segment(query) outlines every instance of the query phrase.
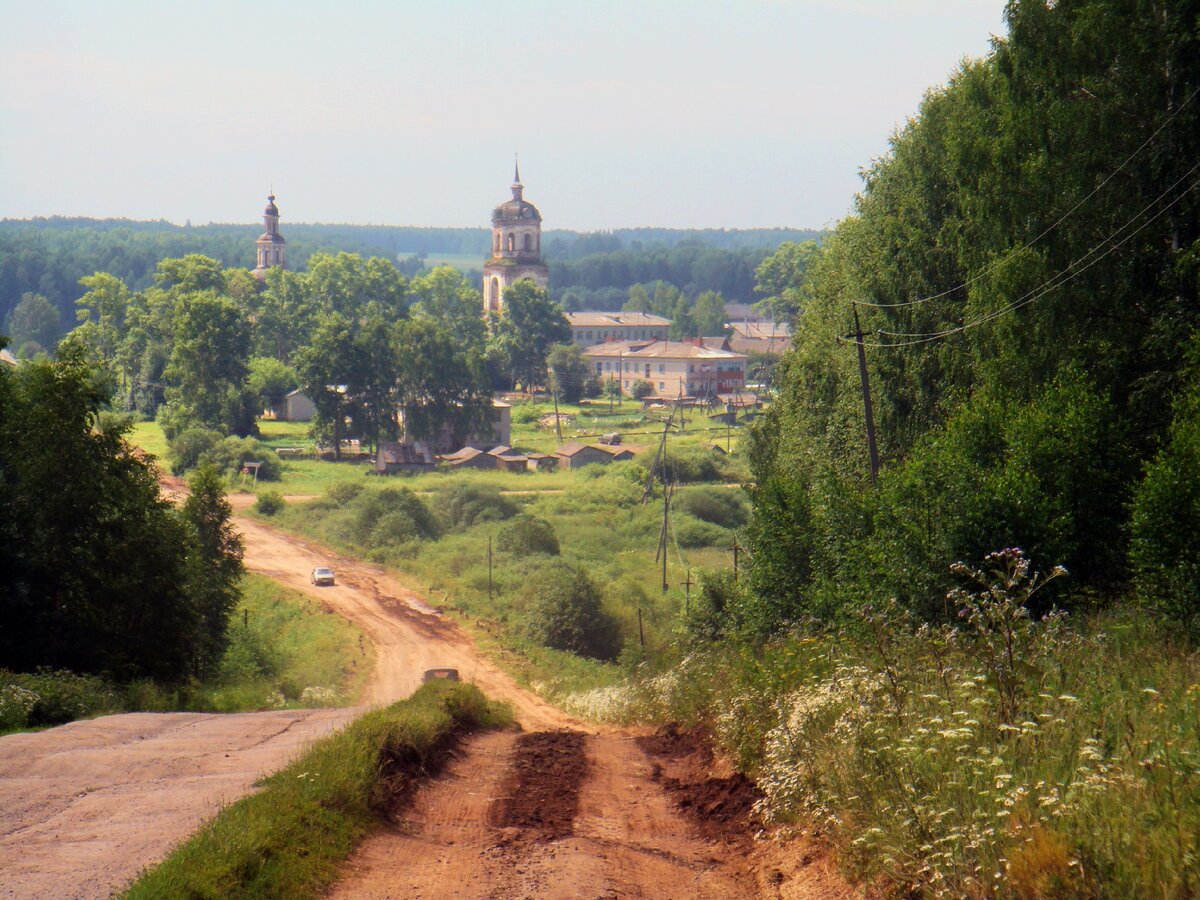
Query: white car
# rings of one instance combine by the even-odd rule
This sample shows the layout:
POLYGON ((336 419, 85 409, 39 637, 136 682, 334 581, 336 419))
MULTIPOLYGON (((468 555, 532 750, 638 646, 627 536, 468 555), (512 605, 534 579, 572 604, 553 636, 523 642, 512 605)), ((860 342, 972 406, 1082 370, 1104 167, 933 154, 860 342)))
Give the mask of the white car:
POLYGON ((313 585, 321 586, 322 585, 327 585, 331 586, 335 584, 335 579, 333 571, 327 567, 317 567, 312 570, 310 579, 313 585))

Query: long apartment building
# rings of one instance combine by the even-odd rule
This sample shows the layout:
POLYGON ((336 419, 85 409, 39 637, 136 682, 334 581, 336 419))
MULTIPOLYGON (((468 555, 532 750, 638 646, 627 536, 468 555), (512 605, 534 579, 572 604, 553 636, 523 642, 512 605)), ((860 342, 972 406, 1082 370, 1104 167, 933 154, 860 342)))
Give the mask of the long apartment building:
POLYGON ((704 345, 703 341, 681 342, 661 340, 611 341, 590 346, 583 351, 598 378, 620 381, 621 393, 630 394, 636 381, 648 381, 654 390, 653 396, 660 399, 691 398, 710 398, 744 391, 746 355, 725 349, 704 345))
POLYGON ((606 312, 584 311, 565 314, 572 330, 573 343, 581 347, 588 347, 608 341, 666 341, 672 320, 660 316, 642 312, 606 312))

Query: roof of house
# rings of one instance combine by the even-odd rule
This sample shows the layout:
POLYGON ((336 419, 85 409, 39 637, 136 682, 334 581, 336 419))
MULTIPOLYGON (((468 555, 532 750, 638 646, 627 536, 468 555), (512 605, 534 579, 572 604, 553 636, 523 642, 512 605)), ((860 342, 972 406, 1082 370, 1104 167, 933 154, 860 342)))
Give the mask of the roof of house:
POLYGON ((620 455, 627 454, 631 456, 641 452, 644 448, 631 445, 590 445, 615 457, 620 455))
POLYGON ((432 465, 433 461, 428 454, 412 444, 393 442, 380 442, 377 458, 382 464, 391 465, 409 465, 413 464, 432 465))
POLYGON ((466 446, 453 453, 440 455, 439 459, 450 461, 459 461, 472 459, 483 454, 483 450, 470 446, 466 446))
POLYGON ((666 341, 618 341, 600 344, 585 348, 583 354, 590 357, 613 357, 687 359, 746 359, 745 355, 730 351, 686 342, 666 341))
POLYGON ((530 452, 526 454, 526 458, 532 460, 553 458, 556 454, 548 454, 534 451, 536 452, 530 452))
POLYGON ((705 337, 701 337, 701 342, 704 347, 714 349, 731 350, 728 336, 722 335, 721 336, 705 337))
POLYGON ((577 442, 568 442, 560 447, 555 451, 554 455, 559 456, 573 456, 586 449, 590 446, 577 442))
POLYGON ((791 329, 790 324, 768 321, 760 322, 730 322, 729 326, 736 334, 746 338, 788 340, 791 336, 791 329))
POLYGON ((664 317, 643 312, 627 312, 581 311, 565 313, 571 327, 663 327, 670 326, 671 320, 664 317))

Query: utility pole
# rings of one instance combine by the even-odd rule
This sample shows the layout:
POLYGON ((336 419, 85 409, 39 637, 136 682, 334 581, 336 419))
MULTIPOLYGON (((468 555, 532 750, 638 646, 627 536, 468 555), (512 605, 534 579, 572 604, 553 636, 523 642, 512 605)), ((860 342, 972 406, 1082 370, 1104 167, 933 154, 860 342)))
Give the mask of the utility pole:
POLYGON ((868 372, 862 331, 856 305, 854 305, 854 317, 855 331, 852 336, 857 346, 859 366, 865 413, 866 427, 872 485, 876 484, 879 467, 879 461, 876 441, 868 372))
POLYGON ((685 587, 685 614, 690 613, 690 589, 693 584, 690 577, 690 568, 686 570, 686 580, 680 585, 685 587))
POLYGON ((643 649, 645 645, 641 605, 639 605, 637 609, 640 645, 643 649))
POLYGON ((739 555, 741 549, 735 534, 731 548, 733 555, 733 570, 735 582, 738 580, 739 574, 739 555))
POLYGON ((488 546, 488 595, 490 601, 493 597, 493 539, 489 535, 488 546))
POLYGON ((669 584, 667 578, 667 563, 668 525, 670 494, 669 486, 665 478, 665 469, 664 469, 663 492, 664 492, 663 513, 662 538, 662 587, 663 593, 667 592, 669 588, 669 584))
POLYGON ((557 400, 558 383, 556 373, 551 368, 550 375, 552 383, 552 394, 554 405, 555 423, 557 439, 561 446, 563 440, 557 400))

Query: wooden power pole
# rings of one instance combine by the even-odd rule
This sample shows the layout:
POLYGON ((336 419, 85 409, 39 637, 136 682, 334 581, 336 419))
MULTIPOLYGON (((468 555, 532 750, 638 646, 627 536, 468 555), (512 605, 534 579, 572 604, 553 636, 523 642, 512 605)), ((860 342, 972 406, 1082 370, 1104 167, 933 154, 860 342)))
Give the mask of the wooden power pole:
POLYGON ((862 389, 866 424, 866 429, 872 484, 876 484, 879 468, 879 461, 876 441, 868 372, 862 331, 856 306, 854 306, 854 319, 855 331, 853 335, 857 348, 861 385, 862 389))

